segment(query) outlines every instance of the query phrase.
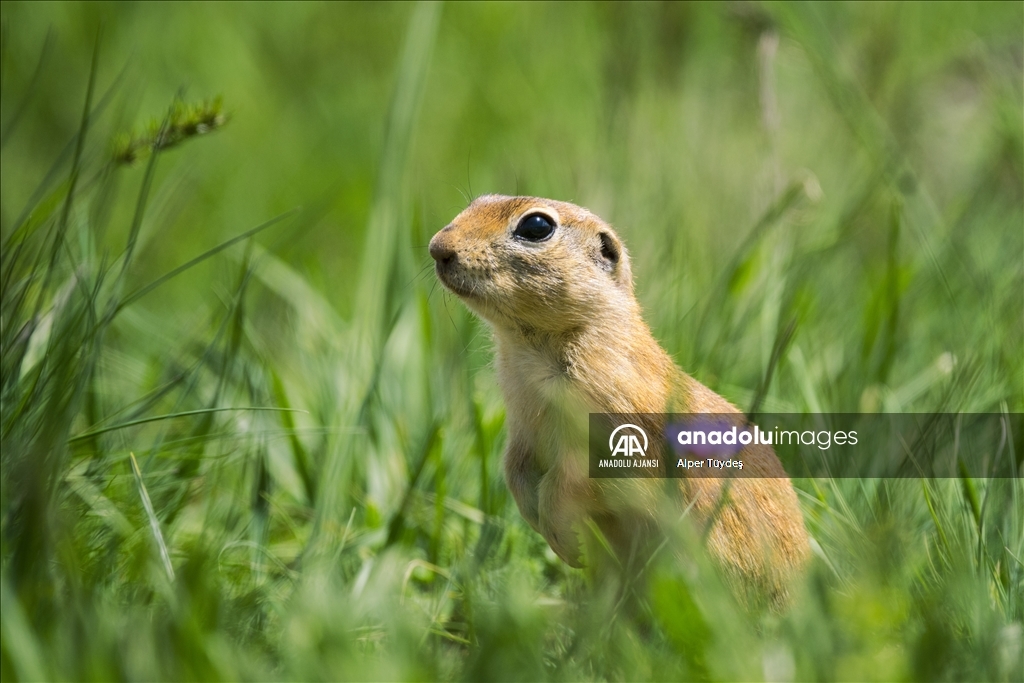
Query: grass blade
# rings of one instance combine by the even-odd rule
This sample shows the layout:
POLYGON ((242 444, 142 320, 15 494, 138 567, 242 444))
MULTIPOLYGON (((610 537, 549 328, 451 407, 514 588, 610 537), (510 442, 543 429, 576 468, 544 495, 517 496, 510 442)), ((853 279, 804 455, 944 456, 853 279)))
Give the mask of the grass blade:
POLYGON ((48 679, 44 672, 43 658, 31 626, 17 597, 10 588, 6 576, 0 576, 0 597, 4 606, 4 616, 0 623, 0 632, 4 643, 3 652, 10 658, 18 679, 25 681, 39 681, 48 679))
POLYGON ((295 208, 279 215, 206 251, 187 262, 177 267, 148 284, 129 294, 118 304, 115 313, 120 311, 171 279, 195 266, 209 258, 243 240, 253 236, 295 214, 299 208, 295 208))
POLYGON ((15 112, 12 116, 5 130, 0 135, 0 150, 5 146, 17 128, 20 121, 37 89, 44 65, 52 49, 54 42, 54 33, 51 27, 47 32, 39 58, 26 90, 15 112))
POLYGON ((212 413, 232 411, 265 411, 288 412, 308 412, 300 409, 296 409, 272 407, 225 407, 223 408, 209 408, 178 412, 170 414, 142 418, 83 433, 70 438, 67 442, 71 443, 113 431, 147 423, 194 415, 203 415, 212 413))
POLYGON ((130 453, 130 462, 140 496, 148 518, 153 536, 158 548, 160 556, 169 580, 173 582, 175 578, 175 573, 169 557, 169 552, 167 547, 149 495, 144 483, 141 472, 137 463, 134 453, 130 453))
POLYGON ((391 102, 385 135, 385 142, 374 204, 368 226, 368 236, 363 256, 356 318, 363 332, 370 335, 371 348, 379 341, 391 309, 387 300, 388 286, 397 261, 402 200, 401 191, 412 141, 414 127, 425 87, 426 76, 440 18, 440 3, 420 2, 416 6, 410 19, 396 85, 391 102))

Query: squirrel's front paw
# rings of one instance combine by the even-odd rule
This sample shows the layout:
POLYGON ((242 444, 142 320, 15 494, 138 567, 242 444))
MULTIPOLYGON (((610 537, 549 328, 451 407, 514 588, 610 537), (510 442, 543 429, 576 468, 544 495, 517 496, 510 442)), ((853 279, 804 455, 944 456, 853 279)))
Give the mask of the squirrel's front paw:
POLYGON ((542 518, 540 526, 540 532, 558 557, 574 568, 583 568, 579 535, 568 525, 548 525, 542 518))

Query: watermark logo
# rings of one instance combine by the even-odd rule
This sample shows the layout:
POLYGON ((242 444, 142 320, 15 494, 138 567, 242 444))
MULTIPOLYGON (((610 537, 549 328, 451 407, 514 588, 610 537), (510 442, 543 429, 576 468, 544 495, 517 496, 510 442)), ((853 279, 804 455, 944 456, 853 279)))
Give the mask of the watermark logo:
POLYGON ((805 478, 964 478, 1021 480, 1024 470, 1020 444, 1024 444, 1024 413, 759 413, 755 416, 731 413, 590 413, 587 444, 590 478, 795 477, 805 478))
POLYGON ((613 430, 609 438, 609 447, 612 457, 618 456, 635 457, 645 457, 649 444, 646 432, 637 425, 627 423, 619 426, 613 430), (638 436, 642 438, 642 446, 638 436))

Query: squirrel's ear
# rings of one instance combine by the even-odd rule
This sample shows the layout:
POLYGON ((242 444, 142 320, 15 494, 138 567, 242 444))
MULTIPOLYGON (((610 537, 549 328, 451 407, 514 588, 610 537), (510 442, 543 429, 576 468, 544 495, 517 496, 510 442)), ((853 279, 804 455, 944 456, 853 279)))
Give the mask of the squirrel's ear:
POLYGON ((621 241, 611 232, 603 230, 598 233, 599 243, 599 262, 604 270, 608 272, 616 282, 632 291, 632 281, 628 255, 621 241))

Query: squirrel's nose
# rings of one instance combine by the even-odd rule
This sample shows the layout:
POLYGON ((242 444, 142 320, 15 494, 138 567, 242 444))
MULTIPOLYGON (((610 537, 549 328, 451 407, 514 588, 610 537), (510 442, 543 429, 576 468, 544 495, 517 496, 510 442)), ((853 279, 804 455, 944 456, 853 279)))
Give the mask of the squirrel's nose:
POLYGON ((456 253, 445 239, 438 239, 442 236, 438 234, 430 241, 429 248, 429 252, 432 258, 440 264, 447 265, 455 261, 456 253))

